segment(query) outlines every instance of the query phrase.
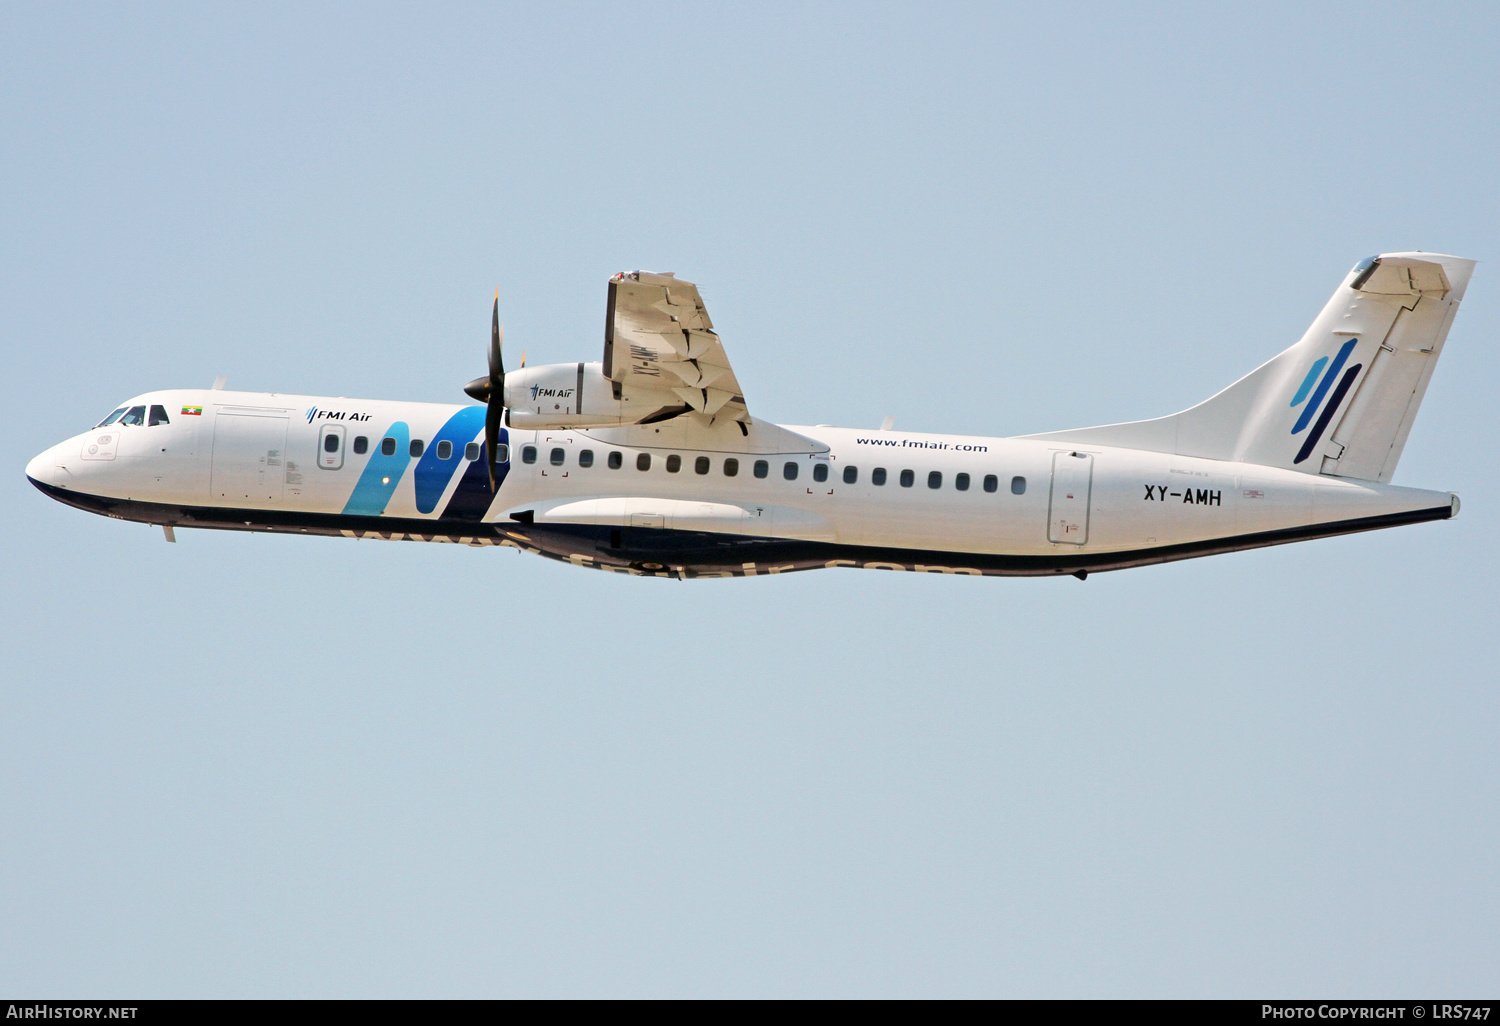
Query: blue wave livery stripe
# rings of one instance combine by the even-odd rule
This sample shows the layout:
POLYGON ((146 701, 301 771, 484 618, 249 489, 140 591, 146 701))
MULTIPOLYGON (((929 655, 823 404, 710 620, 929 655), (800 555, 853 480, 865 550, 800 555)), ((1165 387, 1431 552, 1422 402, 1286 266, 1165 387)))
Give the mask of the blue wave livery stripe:
POLYGON ((1320 404, 1332 382, 1336 379, 1357 342, 1358 338, 1351 338, 1342 346, 1292 429, 1294 435, 1303 431, 1316 414, 1320 404))
POLYGON ((1289 405, 1294 408, 1302 403, 1307 396, 1319 374, 1328 362, 1328 357, 1324 356, 1315 361, 1289 405))
POLYGON ((385 455, 383 451, 383 438, 366 465, 342 512, 346 514, 382 515, 411 459, 409 451, 410 432, 406 422, 394 422, 384 436, 395 440, 394 454, 385 455))
POLYGON ((483 429, 486 409, 480 406, 464 407, 451 416, 428 444, 414 471, 416 506, 419 513, 428 514, 434 510, 456 471, 464 464, 463 451, 466 444, 474 440, 483 429), (443 441, 450 442, 448 459, 440 459, 439 452, 443 441))
POLYGON ((1322 436, 1332 417, 1339 407, 1357 375, 1362 368, 1362 364, 1355 364, 1348 369, 1339 383, 1313 430, 1309 435, 1294 460, 1294 464, 1299 464, 1307 459, 1322 436))
MULTIPOLYGON (((443 520, 480 521, 488 510, 496 494, 490 490, 487 466, 487 444, 481 444, 481 452, 479 460, 470 463, 441 515, 443 520)), ((496 487, 502 486, 510 465, 508 461, 496 464, 496 487)), ((508 431, 502 427, 499 433, 500 445, 508 445, 508 431)))

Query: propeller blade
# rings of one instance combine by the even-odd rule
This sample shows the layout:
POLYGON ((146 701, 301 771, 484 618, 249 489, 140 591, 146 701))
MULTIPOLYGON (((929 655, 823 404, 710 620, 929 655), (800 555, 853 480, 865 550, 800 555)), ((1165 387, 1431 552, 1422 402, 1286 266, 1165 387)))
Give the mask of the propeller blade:
POLYGON ((498 292, 497 288, 492 315, 492 330, 489 354, 489 384, 485 424, 485 432, 489 481, 492 493, 497 491, 496 472, 496 458, 499 441, 499 430, 504 408, 504 373, 502 352, 504 331, 498 319, 498 292))
POLYGON ((500 402, 492 400, 487 406, 485 424, 485 434, 489 480, 492 493, 497 492, 496 475, 496 454, 499 442, 499 430, 503 409, 500 402))
POLYGON ((489 352, 489 370, 492 386, 497 385, 503 378, 504 374, 502 354, 502 348, 504 331, 498 319, 498 290, 497 288, 492 315, 492 329, 491 344, 489 352))

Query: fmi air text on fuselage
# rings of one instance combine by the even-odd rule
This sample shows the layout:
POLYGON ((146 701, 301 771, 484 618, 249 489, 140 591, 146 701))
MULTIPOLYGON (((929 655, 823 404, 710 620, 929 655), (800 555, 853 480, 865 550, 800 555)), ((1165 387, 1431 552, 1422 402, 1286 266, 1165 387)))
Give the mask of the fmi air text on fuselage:
POLYGON ((609 280, 603 360, 505 370, 497 301, 492 318, 488 373, 464 387, 482 405, 448 405, 190 389, 150 392, 125 401, 95 428, 37 455, 26 472, 39 489, 64 503, 113 517, 175 528, 197 527, 511 547, 610 572, 679 578, 772 575, 806 569, 848 567, 962 575, 1075 575, 1451 517, 1459 507, 1453 494, 1389 484, 1473 268, 1473 261, 1425 253, 1393 253, 1363 261, 1348 274, 1300 341, 1202 404, 1158 419, 1009 438, 974 438, 826 427, 781 426, 754 418, 695 285, 670 276, 635 271, 609 280))
POLYGON ((322 409, 315 406, 309 408, 306 413, 307 421, 311 423, 320 420, 356 422, 364 422, 372 419, 372 414, 367 413, 322 409))

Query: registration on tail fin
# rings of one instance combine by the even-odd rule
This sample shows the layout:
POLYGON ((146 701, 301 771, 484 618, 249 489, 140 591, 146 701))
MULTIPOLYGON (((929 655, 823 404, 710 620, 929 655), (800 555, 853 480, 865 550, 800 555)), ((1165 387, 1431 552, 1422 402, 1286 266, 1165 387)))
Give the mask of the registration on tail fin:
POLYGON ((1366 259, 1350 272, 1301 341, 1208 400, 1181 413, 1158 419, 1026 436, 1075 444, 1113 446, 1257 464, 1385 483, 1391 479, 1476 261, 1430 253, 1392 253, 1366 259))

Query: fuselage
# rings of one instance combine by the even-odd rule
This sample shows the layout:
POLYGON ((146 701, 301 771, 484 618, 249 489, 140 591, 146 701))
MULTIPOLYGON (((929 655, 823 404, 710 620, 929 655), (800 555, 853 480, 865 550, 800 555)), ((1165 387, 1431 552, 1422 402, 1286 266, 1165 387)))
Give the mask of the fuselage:
POLYGON ((1320 476, 1270 467, 1102 446, 875 430, 727 423, 712 431, 662 424, 564 430, 502 430, 494 492, 484 456, 484 407, 213 390, 166 390, 131 398, 114 419, 39 454, 26 469, 36 486, 58 500, 105 515, 152 524, 512 546, 599 569, 677 577, 757 575, 828 566, 988 575, 1075 575, 1452 516, 1458 503, 1452 494, 1320 476))

